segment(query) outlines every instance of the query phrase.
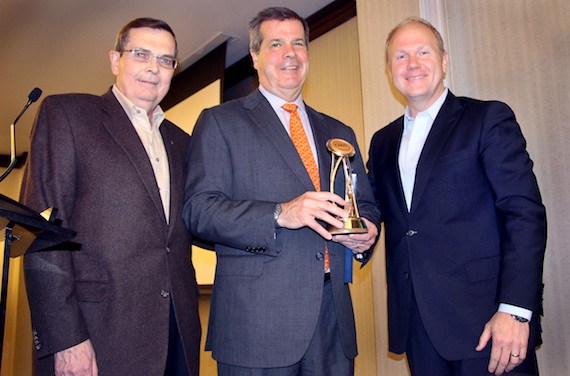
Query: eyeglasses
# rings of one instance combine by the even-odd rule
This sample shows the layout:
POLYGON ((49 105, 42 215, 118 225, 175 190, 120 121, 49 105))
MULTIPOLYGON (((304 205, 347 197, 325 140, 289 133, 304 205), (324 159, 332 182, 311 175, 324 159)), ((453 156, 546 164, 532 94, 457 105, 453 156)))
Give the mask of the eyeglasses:
POLYGON ((150 62, 154 56, 157 60, 158 64, 162 67, 168 69, 175 69, 178 65, 178 61, 173 57, 166 55, 156 56, 150 51, 145 49, 139 48, 133 48, 135 49, 125 50, 122 52, 129 52, 137 61, 144 62, 150 62))

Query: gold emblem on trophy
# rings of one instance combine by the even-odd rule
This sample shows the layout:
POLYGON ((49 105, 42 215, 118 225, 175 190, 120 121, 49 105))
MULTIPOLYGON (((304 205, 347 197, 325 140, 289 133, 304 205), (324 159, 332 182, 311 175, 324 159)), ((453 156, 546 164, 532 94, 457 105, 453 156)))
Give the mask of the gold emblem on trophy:
POLYGON ((360 217, 356 201, 355 184, 355 178, 352 173, 349 158, 355 154, 355 149, 350 143, 342 139, 335 138, 327 141, 326 145, 332 156, 330 179, 330 192, 334 194, 334 183, 338 170, 342 164, 345 181, 345 201, 347 201, 345 209, 349 214, 347 218, 338 218, 344 223, 343 228, 338 228, 328 225, 327 230, 334 235, 343 235, 357 233, 367 233, 366 225, 360 217))

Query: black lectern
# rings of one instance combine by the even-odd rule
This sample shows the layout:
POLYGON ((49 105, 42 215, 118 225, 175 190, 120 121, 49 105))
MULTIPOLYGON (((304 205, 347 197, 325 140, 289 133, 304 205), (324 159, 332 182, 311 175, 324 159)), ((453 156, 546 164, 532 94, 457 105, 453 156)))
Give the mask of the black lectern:
POLYGON ((55 210, 49 209, 41 214, 37 213, 29 208, 5 196, 0 194, 0 232, 4 232, 3 238, 0 238, 0 242, 4 241, 4 251, 1 298, 0 337, 0 363, 1 365, 4 337, 6 314, 6 301, 8 289, 8 277, 10 257, 16 257, 21 256, 28 252, 38 251, 72 239, 75 235, 74 231, 63 228, 54 223, 55 217, 55 210))

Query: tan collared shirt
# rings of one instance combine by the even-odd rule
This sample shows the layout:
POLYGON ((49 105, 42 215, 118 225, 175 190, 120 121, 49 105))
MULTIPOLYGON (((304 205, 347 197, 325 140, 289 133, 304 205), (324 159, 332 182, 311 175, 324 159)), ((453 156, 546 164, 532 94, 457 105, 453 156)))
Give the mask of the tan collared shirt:
POLYGON ((167 223, 169 221, 170 205, 170 180, 168 158, 162 137, 160 131, 160 126, 165 118, 163 110, 158 105, 152 115, 152 124, 150 121, 146 111, 140 107, 135 105, 121 93, 118 87, 115 84, 111 90, 125 111, 136 131, 146 151, 152 166, 159 190, 167 223))

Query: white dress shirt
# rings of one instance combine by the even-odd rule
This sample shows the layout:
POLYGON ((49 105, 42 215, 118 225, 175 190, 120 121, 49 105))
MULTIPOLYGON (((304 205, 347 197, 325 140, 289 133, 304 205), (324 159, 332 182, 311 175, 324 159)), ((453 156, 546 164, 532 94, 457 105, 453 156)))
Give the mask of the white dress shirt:
POLYGON ((408 210, 409 212, 411 207, 417 166, 422 151, 431 128, 436 117, 444 102, 448 92, 447 87, 442 94, 428 109, 417 114, 415 118, 410 117, 410 107, 406 107, 404 119, 404 129, 401 141, 398 161, 399 163, 400 176, 408 210))

